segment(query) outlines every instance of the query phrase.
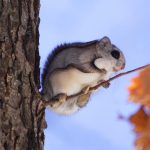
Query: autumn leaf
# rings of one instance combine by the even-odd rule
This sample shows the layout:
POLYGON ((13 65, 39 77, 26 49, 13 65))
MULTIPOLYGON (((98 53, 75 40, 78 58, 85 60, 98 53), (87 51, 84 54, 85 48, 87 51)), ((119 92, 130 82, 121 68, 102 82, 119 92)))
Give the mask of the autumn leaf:
POLYGON ((136 150, 150 150, 150 116, 149 112, 148 112, 145 110, 144 109, 142 106, 136 113, 129 118, 130 122, 134 125, 134 132, 135 132, 137 137, 135 142, 136 148, 136 150))
POLYGON ((140 72, 139 76, 132 79, 132 82, 128 89, 129 89, 130 95, 129 97, 130 101, 141 104, 145 106, 150 108, 150 67, 147 67, 149 68, 143 70, 143 71, 140 72))
POLYGON ((135 149, 138 150, 150 150, 150 68, 148 68, 140 72, 139 76, 132 79, 132 82, 129 88, 128 87, 130 95, 129 96, 129 100, 136 103, 141 104, 141 108, 134 114, 129 118, 130 122, 134 125, 134 129, 133 129, 136 135, 135 145, 135 149))

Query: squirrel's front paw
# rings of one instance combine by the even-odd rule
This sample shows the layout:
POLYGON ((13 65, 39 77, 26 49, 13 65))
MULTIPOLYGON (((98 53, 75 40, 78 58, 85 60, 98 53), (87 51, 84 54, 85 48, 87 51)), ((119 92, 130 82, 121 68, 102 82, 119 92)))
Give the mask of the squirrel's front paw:
POLYGON ((65 102, 67 98, 67 94, 63 93, 61 93, 59 94, 53 98, 52 99, 53 102, 52 103, 51 107, 55 108, 59 106, 65 102))
POLYGON ((109 88, 110 84, 110 82, 105 82, 105 84, 104 82, 102 86, 105 88, 109 88))
POLYGON ((105 82, 101 85, 105 88, 109 88, 110 84, 110 82, 103 80, 101 80, 100 83, 105 82))

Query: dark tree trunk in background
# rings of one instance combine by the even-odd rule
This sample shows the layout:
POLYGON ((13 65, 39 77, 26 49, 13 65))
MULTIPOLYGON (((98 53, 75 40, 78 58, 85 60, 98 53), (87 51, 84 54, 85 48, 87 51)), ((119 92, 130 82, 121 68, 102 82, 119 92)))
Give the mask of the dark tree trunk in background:
POLYGON ((0 150, 43 150, 44 140, 44 133, 43 133, 45 121, 44 118, 44 111, 39 114, 36 114, 37 105, 40 99, 40 96, 38 92, 39 84, 39 60, 40 60, 38 48, 39 40, 39 34, 38 30, 39 24, 39 0, 0 0, 0 150))

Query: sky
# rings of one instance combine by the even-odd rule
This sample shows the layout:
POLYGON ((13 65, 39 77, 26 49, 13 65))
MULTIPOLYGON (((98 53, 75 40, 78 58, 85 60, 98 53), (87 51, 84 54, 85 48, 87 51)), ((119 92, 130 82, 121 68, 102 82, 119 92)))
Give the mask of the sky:
MULTIPOLYGON (((108 36, 114 44, 122 50, 126 58, 126 67, 124 71, 130 70, 143 65, 150 63, 150 8, 150 1, 148 0, 96 0, 41 0, 40 19, 40 43, 39 47, 41 59, 40 65, 41 71, 48 55, 54 47, 65 42, 85 42, 101 38, 104 36, 108 36)), ((48 127, 45 131, 45 150, 112 150, 134 150, 134 142, 135 136, 132 131, 133 127, 127 120, 120 120, 118 116, 123 115, 126 119, 136 111, 139 106, 128 101, 129 94, 127 89, 130 84, 132 78, 139 73, 133 73, 120 78, 119 78, 112 82, 109 89, 101 89, 93 94, 88 105, 78 112, 73 115, 67 116, 61 116, 52 112, 47 109, 46 112, 46 119, 48 127)))

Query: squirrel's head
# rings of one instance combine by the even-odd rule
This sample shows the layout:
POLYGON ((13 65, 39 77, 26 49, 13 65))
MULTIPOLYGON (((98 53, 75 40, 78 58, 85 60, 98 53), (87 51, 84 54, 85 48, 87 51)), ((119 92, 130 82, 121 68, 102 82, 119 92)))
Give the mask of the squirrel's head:
POLYGON ((110 65, 111 65, 113 73, 114 72, 116 72, 122 69, 124 69, 125 65, 125 59, 124 55, 120 49, 115 46, 115 45, 111 43, 110 39, 108 37, 104 37, 98 41, 96 45, 97 52, 99 56, 100 56, 104 59, 106 59, 110 61, 110 65))

